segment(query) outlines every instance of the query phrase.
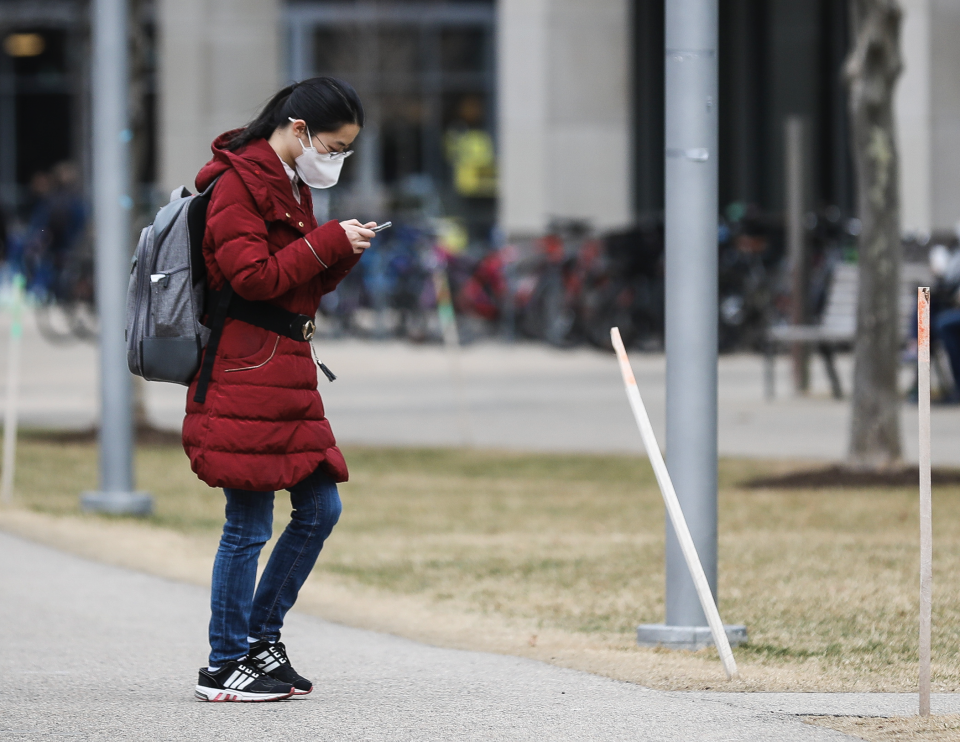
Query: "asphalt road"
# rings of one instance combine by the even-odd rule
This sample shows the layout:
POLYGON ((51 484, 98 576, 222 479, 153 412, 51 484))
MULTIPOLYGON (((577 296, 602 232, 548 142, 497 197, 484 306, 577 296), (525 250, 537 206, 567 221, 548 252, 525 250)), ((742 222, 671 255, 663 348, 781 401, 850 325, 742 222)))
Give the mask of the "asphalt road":
MULTIPOLYGON (((520 658, 436 648, 392 636, 344 627, 292 613, 283 636, 299 670, 315 681, 315 693, 304 698, 269 704, 207 704, 193 699, 196 669, 205 659, 206 590, 95 563, 0 533, 0 636, 4 637, 0 660, 0 738, 4 740, 232 740, 310 740, 537 740, 612 740, 679 741, 762 740, 820 742, 853 738, 802 723, 796 713, 910 713, 915 696, 665 693, 520 658)), ((960 709, 952 697, 936 698, 935 711, 960 709)))

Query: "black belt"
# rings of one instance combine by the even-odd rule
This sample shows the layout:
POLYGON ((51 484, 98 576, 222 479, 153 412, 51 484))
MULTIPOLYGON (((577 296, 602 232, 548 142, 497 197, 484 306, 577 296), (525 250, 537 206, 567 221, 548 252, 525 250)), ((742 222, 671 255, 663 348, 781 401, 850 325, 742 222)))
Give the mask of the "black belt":
MULTIPOLYGON (((309 342, 314 336, 316 329, 314 319, 308 316, 288 311, 267 302, 246 300, 231 290, 226 316, 267 330, 301 342, 309 342)), ((212 291, 208 293, 210 306, 218 306, 223 292, 212 291)))
MULTIPOLYGON (((211 332, 204 354, 194 399, 199 405, 204 403, 226 316, 301 342, 312 341, 316 328, 313 318, 285 310, 267 302, 246 300, 235 293, 228 282, 222 291, 209 291, 207 303, 211 332)), ((333 381, 336 377, 318 360, 318 365, 329 380, 333 381)))

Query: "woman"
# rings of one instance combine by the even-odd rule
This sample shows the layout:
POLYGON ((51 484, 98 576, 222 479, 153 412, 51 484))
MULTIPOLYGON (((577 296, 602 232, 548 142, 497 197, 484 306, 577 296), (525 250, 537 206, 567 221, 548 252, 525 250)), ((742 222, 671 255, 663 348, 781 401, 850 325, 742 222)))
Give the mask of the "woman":
POLYGON ((204 701, 268 701, 311 692, 312 683, 296 673, 279 638, 284 619, 342 511, 336 484, 348 480, 347 467, 324 414, 307 330, 300 338, 261 327, 261 316, 313 318, 322 295, 332 291, 355 265, 375 233, 355 219, 317 226, 309 187, 325 188, 336 184, 341 166, 365 120, 361 102, 350 84, 322 76, 292 85, 278 92, 249 126, 220 135, 212 144, 213 156, 196 177, 198 190, 214 185, 208 208, 203 250, 214 314, 225 289, 233 292, 205 392, 197 395, 198 379, 189 390, 182 440, 194 471, 207 485, 224 488, 227 519, 213 568, 209 666, 201 669, 195 695, 204 701), (292 504, 292 520, 278 540, 258 585, 256 581, 258 555, 271 534, 274 490, 288 489, 292 504), (245 305, 246 314, 236 311, 236 305, 245 305))

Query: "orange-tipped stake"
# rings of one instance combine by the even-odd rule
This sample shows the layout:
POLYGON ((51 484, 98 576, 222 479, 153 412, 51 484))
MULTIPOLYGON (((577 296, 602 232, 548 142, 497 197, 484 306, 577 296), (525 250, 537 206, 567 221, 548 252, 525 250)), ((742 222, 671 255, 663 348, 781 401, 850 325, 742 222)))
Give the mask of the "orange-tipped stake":
POLYGON ((647 453, 657 480, 671 521, 709 626, 722 663, 728 679, 738 678, 737 666, 715 602, 695 546, 645 408, 618 329, 614 326, 611 330, 611 339, 618 358, 627 395, 647 453))
POLYGON ((932 556, 931 438, 930 403, 930 287, 919 287, 918 292, 918 401, 919 423, 919 479, 920 501, 920 609, 919 632, 919 712, 921 716, 930 716, 931 646, 932 556))

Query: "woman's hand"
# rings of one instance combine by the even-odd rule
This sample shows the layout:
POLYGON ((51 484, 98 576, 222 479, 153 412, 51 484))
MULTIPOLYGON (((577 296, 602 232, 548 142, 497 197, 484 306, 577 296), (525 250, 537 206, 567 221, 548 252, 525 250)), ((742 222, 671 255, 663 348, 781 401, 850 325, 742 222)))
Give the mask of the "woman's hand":
POLYGON ((354 254, 360 254, 366 249, 370 247, 370 240, 377 234, 370 229, 376 225, 376 222, 369 222, 365 224, 361 224, 357 219, 351 219, 339 223, 344 230, 351 244, 354 254))

